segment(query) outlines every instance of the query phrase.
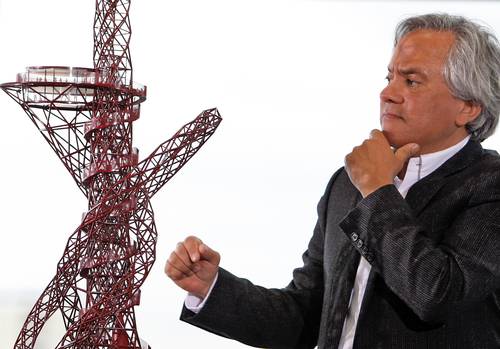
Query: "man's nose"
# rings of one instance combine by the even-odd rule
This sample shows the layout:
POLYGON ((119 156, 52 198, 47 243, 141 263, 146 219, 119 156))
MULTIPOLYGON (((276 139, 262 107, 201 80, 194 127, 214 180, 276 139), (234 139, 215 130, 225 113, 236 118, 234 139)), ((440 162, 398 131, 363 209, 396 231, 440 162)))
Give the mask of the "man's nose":
POLYGON ((399 104, 403 103, 404 99, 402 95, 399 91, 397 87, 395 86, 394 82, 391 81, 380 93, 380 99, 382 102, 399 104))

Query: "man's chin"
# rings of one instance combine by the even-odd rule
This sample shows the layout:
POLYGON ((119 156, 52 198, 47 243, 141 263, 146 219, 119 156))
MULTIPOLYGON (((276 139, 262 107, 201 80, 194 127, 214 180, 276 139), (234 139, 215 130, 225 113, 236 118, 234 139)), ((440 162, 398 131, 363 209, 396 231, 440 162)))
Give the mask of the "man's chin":
POLYGON ((409 143, 414 142, 414 140, 409 137, 405 137, 400 134, 386 130, 382 130, 382 131, 388 142, 391 146, 392 147, 396 149, 401 147, 409 143))

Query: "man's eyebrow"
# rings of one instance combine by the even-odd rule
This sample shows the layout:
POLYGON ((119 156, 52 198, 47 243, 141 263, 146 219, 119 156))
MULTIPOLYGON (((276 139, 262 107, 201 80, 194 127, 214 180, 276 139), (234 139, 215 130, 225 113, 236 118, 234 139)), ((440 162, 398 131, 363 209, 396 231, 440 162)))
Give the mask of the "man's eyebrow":
MULTIPOLYGON (((416 74, 424 76, 424 77, 428 75, 422 70, 418 68, 414 67, 409 67, 407 68, 402 68, 397 71, 403 75, 407 75, 416 74)), ((388 71, 388 72, 392 73, 393 71, 394 70, 390 67, 387 67, 388 71)))

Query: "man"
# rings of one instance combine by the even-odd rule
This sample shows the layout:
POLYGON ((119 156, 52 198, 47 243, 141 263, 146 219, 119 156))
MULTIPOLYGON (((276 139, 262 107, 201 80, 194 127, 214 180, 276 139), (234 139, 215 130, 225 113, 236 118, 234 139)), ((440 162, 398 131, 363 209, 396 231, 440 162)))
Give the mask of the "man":
POLYGON ((498 42, 487 30, 461 17, 431 14, 407 19, 397 26, 394 52, 388 67, 387 85, 380 94, 380 121, 382 131, 372 130, 369 138, 345 157, 345 167, 334 174, 318 206, 318 220, 313 236, 303 257, 304 265, 295 270, 292 282, 285 289, 265 289, 238 278, 218 266, 221 257, 195 237, 189 237, 172 252, 165 267, 166 274, 178 285, 190 293, 182 313, 183 320, 210 331, 255 346, 274 348, 395 348, 500 348, 500 156, 495 152, 484 150, 479 143, 493 133, 500 114, 500 50, 498 42))

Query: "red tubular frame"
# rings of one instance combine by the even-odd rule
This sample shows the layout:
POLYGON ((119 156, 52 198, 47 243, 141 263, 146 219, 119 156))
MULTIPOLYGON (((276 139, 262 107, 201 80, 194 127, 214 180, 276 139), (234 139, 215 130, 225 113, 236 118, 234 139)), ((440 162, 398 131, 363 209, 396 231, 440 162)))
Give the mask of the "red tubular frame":
POLYGON ((132 124, 140 117, 140 105, 146 98, 146 87, 134 86, 132 82, 132 65, 129 47, 131 30, 129 18, 130 0, 97 0, 94 22, 94 68, 73 68, 54 66, 31 67, 23 74, 18 74, 16 82, 1 84, 1 88, 20 105, 60 159, 88 200, 88 208, 80 224, 70 237, 58 265, 56 274, 32 308, 14 345, 15 349, 34 348, 38 336, 47 320, 60 309, 67 331, 56 348, 93 348, 140 349, 141 344, 136 327, 134 307, 140 303, 140 290, 155 260, 155 250, 157 234, 150 200, 166 182, 170 180, 213 134, 222 120, 216 109, 205 110, 139 163, 137 149, 132 146, 132 124))

